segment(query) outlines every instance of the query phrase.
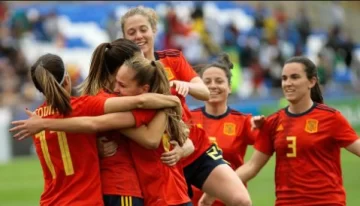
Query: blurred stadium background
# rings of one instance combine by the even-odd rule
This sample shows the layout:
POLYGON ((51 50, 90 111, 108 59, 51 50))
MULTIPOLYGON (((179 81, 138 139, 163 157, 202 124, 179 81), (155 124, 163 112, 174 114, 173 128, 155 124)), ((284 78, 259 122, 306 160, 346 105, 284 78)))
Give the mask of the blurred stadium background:
MULTIPOLYGON (((87 74, 92 52, 97 45, 121 37, 119 19, 131 6, 142 5, 154 8, 159 14, 159 30, 156 42, 156 49, 176 48, 182 50, 192 65, 211 61, 221 51, 229 52, 235 65, 233 72, 233 86, 229 105, 242 112, 255 114, 269 114, 286 105, 280 89, 282 64, 288 58, 295 55, 305 55, 315 61, 319 69, 320 79, 327 103, 342 112, 360 134, 360 26, 357 22, 360 18, 360 3, 355 1, 323 1, 313 2, 309 1, 265 2, 248 1, 236 2, 178 2, 174 1, 120 2, 88 1, 76 2, 16 1, 10 2, 0 1, 0 188, 0 206, 28 206, 37 205, 43 186, 42 173, 30 139, 20 142, 14 141, 8 132, 10 121, 25 118, 24 108, 35 109, 42 100, 41 95, 36 92, 28 76, 28 69, 37 57, 47 52, 56 53, 63 58, 75 85, 82 81, 87 74)), ((258 176, 248 185, 255 205, 269 206, 274 204, 274 161, 271 161, 258 176)), ((357 206, 360 202, 359 172, 360 168, 358 159, 344 150, 342 158, 343 173, 349 206, 357 206)), ((188 98, 189 105, 193 108, 199 106, 201 102, 188 98)), ((250 148, 247 157, 251 155, 250 148)))

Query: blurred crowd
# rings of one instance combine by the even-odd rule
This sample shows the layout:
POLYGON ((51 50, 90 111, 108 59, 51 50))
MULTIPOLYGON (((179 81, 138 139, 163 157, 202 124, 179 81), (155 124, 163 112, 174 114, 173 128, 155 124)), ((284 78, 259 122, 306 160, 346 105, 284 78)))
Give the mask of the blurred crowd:
MULTIPOLYGON (((304 4, 300 7, 298 7, 295 15, 288 15, 281 1, 274 9, 268 8, 264 2, 259 2, 255 8, 255 13, 253 17, 254 25, 250 30, 246 31, 239 29, 234 21, 231 21, 226 24, 219 25, 214 19, 204 14, 202 3, 198 3, 196 7, 190 15, 190 21, 185 22, 177 17, 173 7, 170 6, 166 15, 163 20, 166 33, 163 39, 163 48, 176 48, 182 50, 192 64, 205 63, 223 51, 234 53, 232 61, 239 65, 238 69, 242 72, 240 80, 232 81, 244 86, 243 89, 239 89, 240 94, 242 90, 245 96, 254 94, 259 95, 268 95, 268 88, 281 87, 281 70, 285 60, 292 56, 299 55, 307 55, 307 48, 309 36, 312 32, 319 29, 312 27, 312 21, 304 4)), ((349 69, 358 65, 358 60, 353 57, 355 45, 350 33, 347 33, 343 27, 345 20, 344 10, 337 1, 333 1, 331 9, 332 17, 326 37, 326 41, 323 47, 317 55, 315 61, 318 66, 320 81, 323 86, 330 82, 336 69, 349 69)))
MULTIPOLYGON (((43 43, 54 43, 59 47, 64 46, 63 37, 59 31, 58 18, 55 10, 44 15, 41 15, 37 10, 33 9, 25 11, 11 10, 10 3, 1 0, 0 5, 0 62, 0 108, 2 105, 11 106, 27 105, 37 100, 41 99, 33 86, 28 72, 30 65, 21 49, 21 40, 27 36, 32 36, 37 41, 43 43)), ((72 78, 75 86, 81 81, 80 73, 76 65, 69 65, 67 67, 68 71, 72 78)))
MULTIPOLYGON (((207 63, 223 51, 231 53, 232 60, 240 71, 239 80, 233 81, 240 85, 248 85, 239 89, 239 94, 247 97, 251 95, 267 95, 268 88, 281 87, 281 69, 285 60, 294 55, 305 55, 307 51, 307 44, 309 35, 318 28, 314 28, 306 7, 299 7, 295 15, 288 15, 281 3, 274 9, 269 8, 263 3, 258 3, 253 16, 254 25, 249 31, 243 31, 233 21, 223 25, 206 15, 202 3, 197 2, 195 7, 186 19, 180 18, 175 10, 174 5, 169 3, 166 12, 160 20, 164 31, 157 42, 157 49, 175 48, 182 50, 191 64, 207 63)), ((21 51, 21 39, 27 35, 33 35, 37 41, 54 43, 60 46, 64 46, 63 38, 59 31, 58 18, 55 10, 45 15, 41 15, 35 10, 13 12, 5 1, 0 1, 0 105, 10 105, 15 102, 33 101, 35 94, 28 75, 29 64, 21 51)), ((324 86, 330 82, 337 67, 349 69, 359 64, 354 55, 355 43, 350 34, 345 32, 342 26, 345 21, 344 9, 335 1, 331 12, 333 19, 328 31, 325 45, 318 54, 316 60, 319 70, 320 81, 324 86)), ((107 20, 105 28, 111 41, 119 37, 119 20, 113 12, 107 20)), ((75 83, 82 80, 74 65, 69 67, 75 83)))
POLYGON ((23 87, 22 87, 27 80, 27 76, 28 66, 24 54, 20 51, 18 42, 19 38, 19 29, 24 27, 17 25, 16 26, 17 22, 9 23, 10 14, 8 6, 6 2, 2 1, 0 3, 0 105, 3 104, 8 105, 18 101, 19 96, 18 94, 22 92, 23 87))

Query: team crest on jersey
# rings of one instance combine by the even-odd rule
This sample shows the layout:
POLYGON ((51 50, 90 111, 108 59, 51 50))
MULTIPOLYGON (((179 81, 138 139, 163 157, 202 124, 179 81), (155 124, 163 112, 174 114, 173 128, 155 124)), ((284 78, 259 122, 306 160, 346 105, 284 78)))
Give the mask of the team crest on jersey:
POLYGON ((165 67, 165 70, 168 80, 173 80, 175 76, 174 75, 170 67, 165 67))
POLYGON ((223 133, 227 135, 231 136, 235 135, 236 125, 233 123, 224 123, 223 133))
POLYGON ((311 133, 316 133, 318 130, 318 120, 312 119, 307 119, 306 121, 305 130, 306 132, 311 133))

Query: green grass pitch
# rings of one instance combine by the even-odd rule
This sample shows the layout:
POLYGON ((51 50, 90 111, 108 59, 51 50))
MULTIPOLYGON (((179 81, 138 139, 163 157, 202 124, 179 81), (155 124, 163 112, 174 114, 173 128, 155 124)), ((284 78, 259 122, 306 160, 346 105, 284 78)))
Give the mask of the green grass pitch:
MULTIPOLYGON (((30 157, 28 158, 17 158, 5 165, 0 165, 0 206, 32 206, 39 205, 39 200, 43 187, 42 171, 41 170, 40 165, 36 157, 30 157)), ((274 156, 263 169, 248 185, 250 194, 252 198, 254 205, 263 206, 269 206, 274 205, 275 198, 274 187, 274 156)), ((360 202, 360 172, 360 162, 359 158, 343 149, 342 156, 342 165, 345 188, 347 192, 347 206, 358 206, 360 202)), ((251 155, 252 149, 249 148, 246 158, 248 159, 251 155)))

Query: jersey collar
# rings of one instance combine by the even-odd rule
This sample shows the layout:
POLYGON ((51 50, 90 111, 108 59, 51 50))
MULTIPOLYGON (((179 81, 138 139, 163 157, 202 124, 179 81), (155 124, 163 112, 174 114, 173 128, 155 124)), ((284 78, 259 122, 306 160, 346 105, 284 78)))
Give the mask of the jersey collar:
POLYGON ((207 118, 214 119, 221 119, 225 117, 229 114, 231 110, 230 107, 227 107, 227 108, 226 112, 220 115, 216 116, 209 114, 205 111, 205 106, 201 108, 201 110, 205 117, 206 116, 207 118))
POLYGON ((302 113, 296 114, 289 112, 288 108, 290 107, 288 105, 285 109, 284 107, 285 111, 285 112, 288 116, 293 117, 299 117, 307 114, 311 112, 317 105, 317 103, 315 102, 313 102, 313 105, 306 111, 302 113))

